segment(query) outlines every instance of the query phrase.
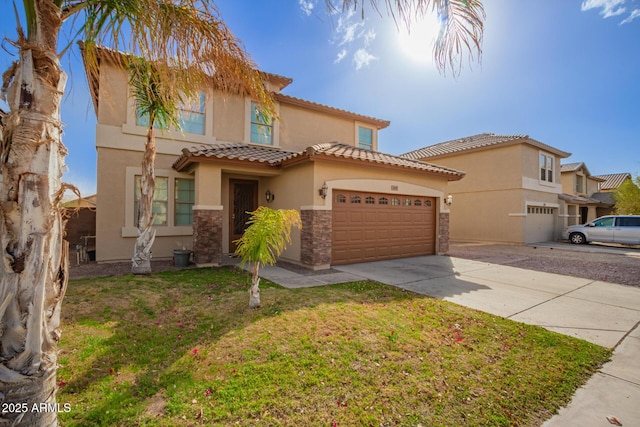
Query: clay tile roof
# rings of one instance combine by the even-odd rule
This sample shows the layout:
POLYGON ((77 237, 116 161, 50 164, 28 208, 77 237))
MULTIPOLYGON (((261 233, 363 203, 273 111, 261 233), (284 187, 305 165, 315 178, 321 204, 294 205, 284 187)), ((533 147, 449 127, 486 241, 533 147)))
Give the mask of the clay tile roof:
POLYGON ((530 138, 526 135, 517 134, 513 135, 498 135, 491 133, 484 133, 466 137, 447 141, 419 149, 400 155, 409 159, 419 159, 434 158, 451 154, 467 151, 488 148, 505 144, 511 144, 521 142, 529 144, 545 150, 562 157, 568 157, 570 154, 557 149, 530 138))
POLYGON ((579 170, 585 164, 582 162, 574 162, 576 163, 562 164, 561 167, 561 172, 571 172, 579 170))
POLYGON ((208 146, 194 147, 182 150, 182 155, 174 162, 173 167, 177 169, 181 168, 195 158, 207 158, 230 159, 244 160, 252 162, 265 163, 271 165, 276 165, 288 158, 293 157, 297 153, 272 148, 253 146, 243 143, 224 143, 208 146))
POLYGON ((350 159, 356 159, 369 162, 414 169, 448 175, 454 179, 461 179, 466 173, 454 169, 443 167, 420 161, 405 158, 388 154, 360 148, 336 142, 318 144, 307 148, 306 154, 310 156, 320 155, 319 154, 350 159))
POLYGON ((599 178, 603 180, 601 187, 600 185, 601 190, 612 190, 617 188, 627 179, 631 179, 631 173, 618 173, 616 174, 609 174, 594 176, 594 178, 599 178))

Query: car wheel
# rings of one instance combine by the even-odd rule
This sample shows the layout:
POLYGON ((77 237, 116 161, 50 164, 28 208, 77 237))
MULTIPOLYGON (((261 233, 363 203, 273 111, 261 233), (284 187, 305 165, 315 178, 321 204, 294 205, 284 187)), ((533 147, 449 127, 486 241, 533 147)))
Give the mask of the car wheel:
POLYGON ((580 233, 572 233, 569 237, 570 242, 574 244, 582 244, 586 243, 586 239, 584 235, 580 233))

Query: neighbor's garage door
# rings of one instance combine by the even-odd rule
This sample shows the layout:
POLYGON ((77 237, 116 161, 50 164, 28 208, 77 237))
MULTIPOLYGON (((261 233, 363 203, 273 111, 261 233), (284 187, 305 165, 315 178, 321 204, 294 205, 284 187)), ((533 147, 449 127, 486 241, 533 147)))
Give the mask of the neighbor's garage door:
POLYGON ((539 207, 529 206, 527 212, 525 230, 525 243, 531 243, 555 241, 554 230, 555 218, 557 214, 556 209, 547 207, 539 207))
POLYGON ((426 197, 333 190, 332 239, 332 264, 342 264, 431 254, 435 254, 435 199, 426 197))

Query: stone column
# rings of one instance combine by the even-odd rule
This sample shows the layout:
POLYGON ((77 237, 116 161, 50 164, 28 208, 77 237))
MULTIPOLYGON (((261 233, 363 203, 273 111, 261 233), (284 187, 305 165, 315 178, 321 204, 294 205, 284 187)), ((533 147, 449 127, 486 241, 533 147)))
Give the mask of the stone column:
POLYGON ((313 210, 309 209, 300 211, 302 221, 301 240, 301 263, 313 269, 329 268, 331 261, 332 218, 332 210, 313 210))
POLYGON ((450 214, 447 212, 441 212, 439 215, 438 248, 438 254, 446 254, 449 250, 449 234, 450 214))
POLYGON ((220 265, 222 261, 222 249, 223 211, 220 209, 193 209, 193 241, 194 259, 197 265, 220 265))

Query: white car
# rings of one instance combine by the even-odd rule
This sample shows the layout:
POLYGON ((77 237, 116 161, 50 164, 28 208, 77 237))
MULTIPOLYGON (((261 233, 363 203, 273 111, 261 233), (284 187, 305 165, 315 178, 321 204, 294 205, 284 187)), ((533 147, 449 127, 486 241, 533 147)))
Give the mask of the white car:
POLYGON ((574 244, 584 244, 594 242, 619 243, 626 244, 640 244, 640 216, 634 215, 616 215, 601 217, 589 223, 582 225, 575 225, 565 228, 562 235, 563 239, 568 240, 574 244))

